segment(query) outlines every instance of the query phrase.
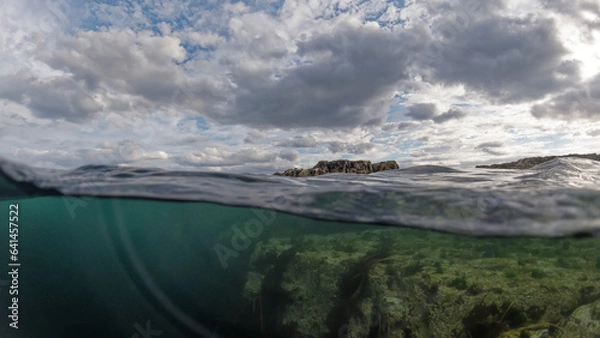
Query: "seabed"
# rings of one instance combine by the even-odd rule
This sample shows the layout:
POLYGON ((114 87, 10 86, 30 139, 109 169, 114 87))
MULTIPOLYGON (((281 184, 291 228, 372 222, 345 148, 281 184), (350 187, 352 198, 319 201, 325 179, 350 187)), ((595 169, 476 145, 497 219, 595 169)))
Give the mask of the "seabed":
POLYGON ((274 236, 257 243, 250 258, 250 266, 243 292, 253 322, 265 336, 308 337, 556 337, 564 338, 600 336, 600 243, 599 239, 473 238, 412 229, 378 227, 372 230, 320 234, 298 233, 274 236))

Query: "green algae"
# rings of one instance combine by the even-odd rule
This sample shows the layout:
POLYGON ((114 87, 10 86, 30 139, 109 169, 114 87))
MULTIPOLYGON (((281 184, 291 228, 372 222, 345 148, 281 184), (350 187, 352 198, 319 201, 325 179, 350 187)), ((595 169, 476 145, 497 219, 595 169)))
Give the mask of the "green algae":
MULTIPOLYGON (((288 335, 309 337, 332 336, 362 337, 369 336, 427 337, 437 336, 458 337, 518 337, 526 335, 560 337, 562 326, 569 324, 570 313, 600 298, 600 272, 596 267, 600 244, 598 239, 580 239, 502 238, 480 239, 410 229, 380 228, 376 230, 336 233, 324 233, 303 234, 312 245, 299 248, 294 259, 287 262, 282 277, 281 289, 291 299, 282 315, 282 324, 291 329, 288 335), (320 276, 321 284, 305 284, 316 275, 320 276), (329 245, 333 238, 344 245, 329 245)), ((290 243, 289 237, 264 239, 262 246, 277 248, 284 242, 290 243)), ((250 269, 262 276, 270 269, 255 265, 256 258, 250 258, 250 269)), ((245 291, 249 295, 254 289, 251 277, 245 291)))
POLYGON ((456 277, 449 281, 447 285, 450 287, 452 287, 458 290, 466 290, 468 286, 467 283, 467 281, 465 277, 456 277))
POLYGON ((540 279, 545 277, 546 275, 545 271, 542 269, 536 268, 531 271, 531 277, 536 279, 540 279))

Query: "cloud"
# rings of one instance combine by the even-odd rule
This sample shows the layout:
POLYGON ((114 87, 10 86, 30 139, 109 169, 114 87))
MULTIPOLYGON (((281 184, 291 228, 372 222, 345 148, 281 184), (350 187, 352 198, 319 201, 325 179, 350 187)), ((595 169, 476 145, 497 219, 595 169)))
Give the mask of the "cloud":
MULTIPOLYGON (((419 121, 432 120, 436 123, 444 123, 453 119, 461 119, 468 114, 462 110, 458 108, 451 108, 447 111, 441 114, 437 114, 438 110, 437 105, 432 103, 420 103, 408 106, 408 112, 406 115, 414 120, 419 121)), ((403 125, 406 129, 409 125, 403 125)))
POLYGON ((542 2, 544 8, 552 10, 557 14, 569 17, 577 22, 578 26, 586 28, 588 35, 592 30, 596 30, 600 29, 600 4, 595 0, 546 0, 542 2))
POLYGON ((497 141, 493 141, 491 142, 485 142, 480 144, 475 147, 475 149, 480 150, 486 153, 493 155, 502 155, 506 154, 506 153, 496 149, 504 147, 504 143, 502 142, 497 141))
POLYGON ((465 163, 470 156, 486 160, 501 152, 569 152, 594 146, 599 130, 589 122, 598 121, 600 86, 597 63, 598 2, 593 0, 479 1, 472 0, 442 1, 324 1, 278 0, 234 2, 176 0, 167 2, 157 0, 96 2, 48 1, 36 6, 30 1, 5 1, 0 4, 0 128, 1 154, 45 166, 71 167, 89 163, 158 164, 173 168, 264 170, 309 164, 333 153, 352 159, 368 154, 372 159, 419 157, 413 163, 465 163), (556 133, 565 133, 570 143, 567 151, 564 142, 547 143, 539 140, 556 139, 556 133), (490 141, 520 139, 510 145, 490 141))
POLYGON ((458 108, 450 108, 449 110, 437 116, 433 117, 433 121, 436 123, 444 123, 453 119, 460 119, 467 115, 467 113, 462 110, 458 108))
POLYGON ((592 129, 587 132, 587 134, 593 137, 595 137, 600 136, 600 129, 592 129))
POLYGON ((277 155, 265 151, 261 151, 253 148, 245 148, 237 150, 213 147, 207 147, 201 150, 191 152, 177 156, 173 159, 178 163, 185 166, 202 167, 212 167, 216 166, 221 167, 235 166, 245 164, 268 163, 274 161, 277 155))
POLYGON ((36 78, 31 74, 23 71, 14 75, 0 76, 0 97, 16 103, 22 104, 41 117, 49 118, 82 119, 90 116, 90 115, 103 109, 103 106, 90 94, 85 85, 66 77, 60 77, 46 80, 36 78))
POLYGON ((431 35, 423 37, 426 52, 415 62, 421 73, 427 81, 449 85, 461 85, 485 95, 489 101, 499 103, 515 103, 542 98, 547 94, 557 92, 579 81, 578 63, 565 59, 569 52, 559 38, 556 21, 542 14, 515 17, 502 14, 493 10, 478 10, 477 15, 461 16, 461 9, 446 5, 431 10, 430 16, 440 15, 433 21, 431 35), (437 46, 437 52, 431 52, 432 46, 437 46))
MULTIPOLYGON (((235 85, 234 95, 235 99, 232 109, 217 115, 209 112, 213 118, 223 123, 235 123, 286 128, 301 127, 350 127, 381 124, 385 118, 392 94, 400 81, 407 78, 406 67, 406 54, 398 35, 381 28, 342 17, 328 30, 316 33, 305 40, 295 41, 297 52, 292 58, 298 65, 282 68, 246 68, 234 64, 231 79, 235 85)), ((258 45, 249 49, 248 54, 259 53, 264 59, 284 57, 284 52, 272 49, 277 42, 266 39, 274 32, 265 32, 264 41, 257 41, 258 45)))
POLYGON ((314 137, 310 136, 299 135, 292 138, 286 139, 285 139, 276 143, 277 146, 285 147, 304 148, 308 148, 315 147, 317 146, 317 142, 314 137))
POLYGON ((410 117, 414 120, 420 121, 427 120, 431 119, 435 117, 437 113, 437 105, 430 103, 420 103, 418 104, 414 104, 408 107, 408 112, 406 115, 410 117))
POLYGON ((503 142, 495 141, 493 142, 486 142, 482 143, 477 146, 476 145, 476 149, 490 148, 498 148, 503 146, 504 145, 503 142))
POLYGON ((596 120, 600 119, 600 75, 598 75, 589 81, 582 83, 563 93, 555 96, 543 103, 534 105, 531 109, 531 114, 538 118, 551 118, 567 120, 587 119, 592 120, 596 120))
MULTIPOLYGON (((182 1, 168 6, 158 3, 145 9, 134 4, 111 6, 92 6, 88 8, 102 23, 103 13, 120 12, 121 24, 93 31, 77 30, 74 35, 59 35, 55 48, 50 49, 38 42, 35 56, 54 71, 54 76, 41 78, 29 71, 12 78, 4 78, 6 86, 15 89, 1 92, 1 97, 24 104, 40 116, 48 118, 85 119, 102 111, 119 113, 151 111, 173 108, 204 115, 221 124, 242 124, 252 126, 290 128, 326 128, 380 125, 385 119, 395 91, 402 86, 410 87, 410 71, 420 75, 426 81, 465 86, 486 95, 490 101, 515 102, 540 98, 572 84, 578 79, 577 63, 564 60, 567 51, 558 38, 555 22, 543 15, 517 17, 501 14, 504 3, 476 5, 476 15, 465 16, 461 27, 456 27, 463 12, 474 5, 466 0, 454 5, 431 5, 421 19, 412 18, 412 26, 391 28, 361 18, 386 10, 402 15, 383 1, 374 1, 360 5, 331 6, 323 2, 314 7, 287 1, 277 16, 252 11, 246 5, 215 7, 212 19, 188 13, 192 5, 182 1), (187 14, 193 26, 176 30, 175 17, 187 14), (184 44, 214 48, 214 51, 188 53, 184 44), (429 45, 441 44, 442 48, 438 56, 426 53, 429 45), (293 6, 298 10, 311 10, 311 16, 299 17, 290 11, 293 6), (164 21, 155 22, 157 33, 149 29, 153 15, 164 21), (143 28, 137 30, 122 26, 129 20, 143 28), (313 17, 329 17, 315 26, 313 17), (456 30, 448 37, 448 27, 453 26, 456 30)), ((437 117, 416 105, 408 115, 417 120, 433 119, 437 124, 463 116, 457 111, 437 117)), ((387 23, 395 21, 389 16, 387 23)))
POLYGON ((206 48, 216 46, 219 44, 224 42, 225 40, 224 38, 216 33, 212 32, 198 32, 192 31, 186 34, 187 41, 191 43, 206 48))
POLYGON ((84 164, 113 165, 156 160, 165 160, 169 158, 168 154, 163 151, 146 151, 138 144, 132 140, 124 140, 119 142, 104 142, 94 147, 84 147, 72 149, 68 151, 57 149, 37 149, 30 147, 19 148, 14 152, 14 156, 18 159, 32 161, 38 165, 53 167, 57 165, 64 167, 71 168, 84 164))
POLYGON ((249 144, 259 144, 261 140, 265 139, 267 136, 267 134, 263 132, 253 129, 247 133, 247 137, 244 139, 244 143, 249 144))
POLYGON ((299 158, 300 157, 298 152, 294 150, 290 150, 286 149, 279 152, 278 157, 285 160, 292 162, 297 161, 299 158))
POLYGON ((402 122, 398 124, 398 130, 401 131, 409 131, 415 129, 418 125, 417 123, 411 122, 402 122))
POLYGON ((99 31, 80 31, 74 36, 65 36, 58 39, 56 49, 46 50, 41 43, 37 51, 38 58, 51 68, 51 73, 44 76, 36 74, 32 70, 22 71, 15 75, 3 76, 0 97, 25 105, 39 116, 47 118, 63 118, 69 120, 85 120, 94 114, 105 110, 109 112, 124 112, 136 110, 151 111, 169 102, 172 96, 185 81, 184 73, 174 64, 183 60, 186 54, 177 38, 156 36, 150 32, 137 32, 127 29, 108 29, 99 31))
POLYGON ((355 144, 349 143, 345 143, 337 141, 329 142, 327 144, 328 149, 333 153, 340 153, 363 154, 373 149, 375 145, 371 143, 359 143, 355 144))

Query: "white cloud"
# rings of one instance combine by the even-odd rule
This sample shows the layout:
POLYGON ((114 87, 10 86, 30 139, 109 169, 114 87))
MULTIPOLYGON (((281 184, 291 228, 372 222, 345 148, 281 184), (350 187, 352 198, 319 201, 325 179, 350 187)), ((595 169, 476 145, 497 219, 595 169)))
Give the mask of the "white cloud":
POLYGON ((195 151, 176 157, 175 160, 180 164, 199 167, 230 166, 240 165, 242 163, 248 163, 248 164, 269 162, 275 159, 275 155, 271 153, 251 148, 245 148, 237 150, 226 149, 225 147, 218 148, 216 147, 208 147, 200 151, 195 151))
POLYGON ((3 1, 0 5, 0 140, 4 143, 0 156, 44 166, 69 167, 92 163, 149 165, 182 168, 271 171, 293 165, 312 166, 316 161, 339 155, 352 158, 367 157, 373 160, 396 159, 414 164, 461 164, 527 154, 589 151, 597 141, 599 49, 598 3, 590 0, 564 1, 408 1, 403 9, 398 2, 375 0, 357 2, 342 0, 300 1, 196 2, 188 0, 96 3, 72 3, 65 0, 53 0, 38 4, 31 1, 3 1))

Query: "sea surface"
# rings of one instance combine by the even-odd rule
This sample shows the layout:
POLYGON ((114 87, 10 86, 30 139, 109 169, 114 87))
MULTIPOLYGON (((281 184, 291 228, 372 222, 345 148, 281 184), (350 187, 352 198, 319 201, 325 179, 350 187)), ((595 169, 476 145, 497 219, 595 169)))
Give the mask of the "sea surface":
POLYGON ((456 169, 438 166, 420 166, 365 175, 333 174, 304 178, 90 165, 71 170, 33 168, 0 159, 0 199, 5 221, 0 234, 0 275, 0 337, 506 337, 593 337, 600 334, 600 163, 584 159, 558 158, 528 170, 456 169))

